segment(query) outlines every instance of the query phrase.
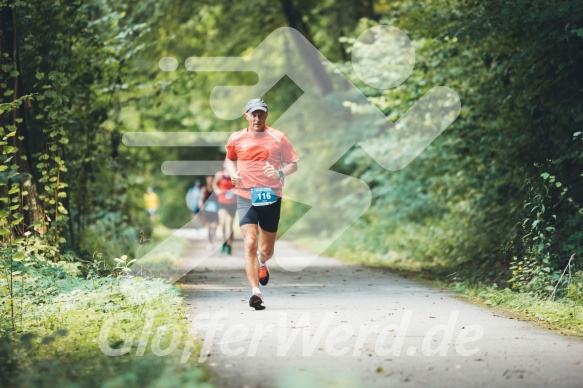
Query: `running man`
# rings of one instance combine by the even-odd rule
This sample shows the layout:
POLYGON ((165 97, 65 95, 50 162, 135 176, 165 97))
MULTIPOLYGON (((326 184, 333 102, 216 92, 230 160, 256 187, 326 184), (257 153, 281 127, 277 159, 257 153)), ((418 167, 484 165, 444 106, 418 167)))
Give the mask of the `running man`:
POLYGON ((297 171, 298 158, 290 142, 283 133, 267 125, 268 107, 262 99, 256 98, 247 103, 245 116, 248 122, 248 127, 231 135, 226 146, 227 153, 225 163, 225 167, 231 177, 237 197, 237 207, 239 214, 239 222, 245 246, 245 271, 253 293, 248 304, 257 310, 265 310, 265 304, 258 284, 265 286, 269 280, 269 271, 265 263, 273 256, 280 215, 282 191, 284 177, 297 171))

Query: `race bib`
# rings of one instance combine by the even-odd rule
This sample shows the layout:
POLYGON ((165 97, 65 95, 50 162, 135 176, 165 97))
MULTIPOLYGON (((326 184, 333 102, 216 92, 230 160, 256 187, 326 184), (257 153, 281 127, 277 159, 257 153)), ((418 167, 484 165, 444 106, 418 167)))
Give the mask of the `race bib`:
POLYGON ((225 198, 230 199, 231 199, 235 197, 234 189, 230 189, 232 190, 228 190, 225 194, 225 198))
POLYGON ((206 200, 204 207, 205 211, 210 212, 217 212, 218 210, 218 203, 215 201, 206 200))
POLYGON ((253 206, 264 206, 272 204, 277 201, 277 196, 272 188, 268 187, 263 187, 261 188, 255 188, 251 189, 251 200, 253 206))

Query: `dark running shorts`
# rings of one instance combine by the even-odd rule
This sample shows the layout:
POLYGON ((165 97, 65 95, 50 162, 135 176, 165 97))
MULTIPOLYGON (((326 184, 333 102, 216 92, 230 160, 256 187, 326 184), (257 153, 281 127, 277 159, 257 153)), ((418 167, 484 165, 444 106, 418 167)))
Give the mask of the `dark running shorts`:
POLYGON ((214 223, 218 222, 218 214, 215 210, 215 212, 211 212, 204 210, 203 209, 203 214, 206 222, 209 223, 214 223))
POLYGON ((237 195, 237 209, 239 213, 239 225, 241 226, 247 224, 258 224, 264 231, 275 233, 278 229, 278 225, 280 217, 281 205, 281 197, 275 203, 264 206, 252 206, 251 200, 237 195))
POLYGON ((237 203, 227 204, 218 203, 218 209, 221 210, 221 209, 225 209, 230 216, 233 218, 237 210, 237 203))

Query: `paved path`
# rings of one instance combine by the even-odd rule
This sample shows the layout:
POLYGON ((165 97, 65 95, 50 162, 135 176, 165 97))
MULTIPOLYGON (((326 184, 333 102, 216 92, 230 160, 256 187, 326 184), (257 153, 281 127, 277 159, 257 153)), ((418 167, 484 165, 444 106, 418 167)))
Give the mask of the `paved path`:
MULTIPOLYGON (((301 272, 291 272, 280 269, 275 258, 270 261, 271 278, 267 287, 261 287, 268 309, 257 312, 248 306, 250 291, 244 273, 241 242, 237 240, 232 257, 217 253, 182 278, 180 284, 192 310, 192 323, 203 346, 202 362, 210 366, 217 376, 219 387, 477 387, 583 387, 583 341, 558 334, 521 320, 509 318, 498 312, 457 299, 453 293, 430 288, 385 271, 368 269, 329 258, 320 258, 301 272)), ((302 266, 303 251, 286 242, 278 241, 276 245, 277 261, 302 266)), ((205 249, 205 243, 196 235, 193 239, 193 250, 205 249)))

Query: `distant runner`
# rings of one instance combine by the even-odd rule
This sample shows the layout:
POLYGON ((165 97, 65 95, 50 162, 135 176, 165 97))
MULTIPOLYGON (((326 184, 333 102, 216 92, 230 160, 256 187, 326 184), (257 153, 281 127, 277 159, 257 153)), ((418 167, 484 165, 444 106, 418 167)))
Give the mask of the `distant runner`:
POLYGON ((225 166, 236 188, 239 223, 244 240, 245 252, 245 271, 253 293, 248 304, 257 310, 265 309, 265 304, 259 288, 259 283, 264 286, 269 282, 269 271, 265 263, 273 256, 276 236, 280 217, 282 190, 285 176, 296 172, 298 158, 288 138, 281 132, 267 125, 268 107, 262 99, 257 98, 249 101, 246 106, 246 116, 249 126, 231 135, 226 146, 227 153, 225 166))
POLYGON ((185 197, 186 204, 191 212, 193 219, 200 210, 199 206, 199 202, 202 194, 201 181, 196 179, 193 186, 189 188, 185 197))
POLYGON ((234 217, 237 210, 237 199, 235 193, 235 188, 231 180, 231 178, 227 170, 223 170, 218 172, 217 172, 213 181, 213 188, 218 200, 218 207, 219 227, 222 231, 224 243, 221 248, 221 252, 231 255, 232 254, 233 234, 233 227, 234 217))
POLYGON ((213 187, 212 183, 215 176, 209 174, 206 178, 206 183, 202 190, 198 208, 202 209, 208 233, 208 239, 207 250, 211 250, 214 249, 214 240, 216 237, 216 232, 218 217, 218 203, 215 198, 215 196, 211 197, 213 193, 213 187))
POLYGON ((153 191, 152 187, 148 187, 146 192, 143 196, 144 201, 144 205, 151 220, 155 220, 155 215, 160 205, 160 200, 157 194, 153 191))

